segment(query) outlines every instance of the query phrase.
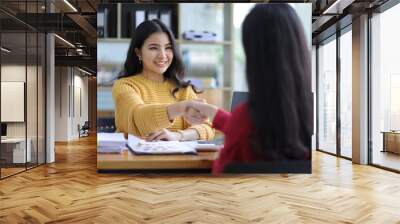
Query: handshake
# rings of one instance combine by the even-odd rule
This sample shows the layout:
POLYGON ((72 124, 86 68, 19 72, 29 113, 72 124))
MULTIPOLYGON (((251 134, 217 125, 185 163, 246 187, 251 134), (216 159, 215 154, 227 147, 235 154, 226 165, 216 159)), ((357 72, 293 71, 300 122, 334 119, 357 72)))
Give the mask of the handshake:
MULTIPOLYGON (((190 100, 186 101, 183 101, 172 104, 167 107, 167 111, 169 119, 172 120, 179 116, 183 116, 187 123, 191 125, 195 125, 204 123, 208 119, 213 120, 215 115, 218 111, 218 107, 206 103, 205 100, 190 100)), ((192 136, 186 137, 187 133, 181 132, 172 132, 165 128, 152 133, 144 138, 148 141, 157 141, 162 140, 171 141, 175 140, 176 141, 193 140, 198 138, 192 136)))
POLYGON ((205 100, 200 99, 196 100, 191 100, 179 102, 183 105, 181 111, 183 112, 182 116, 189 124, 194 125, 204 123, 208 118, 212 121, 214 117, 218 110, 218 107, 206 103, 205 100))

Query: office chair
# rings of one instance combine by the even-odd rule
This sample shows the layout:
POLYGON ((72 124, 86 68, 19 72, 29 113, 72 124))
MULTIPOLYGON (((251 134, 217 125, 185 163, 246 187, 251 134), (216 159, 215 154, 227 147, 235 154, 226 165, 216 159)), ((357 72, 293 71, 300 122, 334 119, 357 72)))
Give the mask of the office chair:
POLYGON ((80 126, 78 123, 79 138, 82 137, 87 137, 89 134, 90 124, 89 126, 89 121, 85 121, 84 126, 83 124, 80 128, 80 126))

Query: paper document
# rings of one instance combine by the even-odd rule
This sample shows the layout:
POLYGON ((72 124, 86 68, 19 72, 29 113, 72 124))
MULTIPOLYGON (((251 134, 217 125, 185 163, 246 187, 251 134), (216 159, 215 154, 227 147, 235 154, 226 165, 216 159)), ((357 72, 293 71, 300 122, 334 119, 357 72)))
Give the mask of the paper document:
POLYGON ((167 141, 147 142, 143 140, 132 135, 129 135, 127 144, 128 148, 136 154, 150 154, 148 155, 155 154, 196 154, 197 152, 195 148, 196 143, 189 142, 167 141))
POLYGON ((223 145, 217 145, 212 142, 206 141, 167 141, 149 142, 132 135, 128 135, 128 141, 127 145, 130 150, 137 154, 195 154, 201 151, 218 151, 223 145))
POLYGON ((122 150, 125 149, 125 145, 124 147, 118 146, 98 146, 97 148, 97 152, 100 153, 121 153, 122 150))
POLYGON ((122 149, 126 148, 126 140, 123 133, 97 133, 97 149, 98 153, 120 153, 122 149))

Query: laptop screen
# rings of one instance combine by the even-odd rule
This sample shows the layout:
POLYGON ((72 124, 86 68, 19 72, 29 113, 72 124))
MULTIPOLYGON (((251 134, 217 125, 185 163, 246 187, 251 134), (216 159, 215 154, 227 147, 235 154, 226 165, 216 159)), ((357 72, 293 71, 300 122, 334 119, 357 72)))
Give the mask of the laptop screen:
POLYGON ((233 94, 232 98, 231 111, 233 111, 240 103, 245 102, 247 101, 248 97, 248 92, 246 92, 234 91, 233 94))

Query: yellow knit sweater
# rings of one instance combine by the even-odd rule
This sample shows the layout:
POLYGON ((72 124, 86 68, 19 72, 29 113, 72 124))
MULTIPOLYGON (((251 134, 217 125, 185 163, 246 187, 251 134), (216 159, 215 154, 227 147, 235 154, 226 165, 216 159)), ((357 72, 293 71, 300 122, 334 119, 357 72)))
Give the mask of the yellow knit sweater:
POLYGON ((172 122, 169 120, 166 108, 169 104, 185 100, 196 99, 197 97, 191 87, 180 89, 175 95, 175 99, 170 92, 176 87, 171 81, 158 82, 146 78, 142 75, 136 75, 117 80, 114 84, 112 91, 115 107, 115 121, 118 132, 130 133, 140 137, 144 137, 151 133, 155 132, 161 129, 166 128, 171 131, 183 130, 189 128, 194 129, 198 132, 200 139, 205 140, 213 139, 215 132, 209 123, 191 126, 181 117, 175 118, 172 122))

